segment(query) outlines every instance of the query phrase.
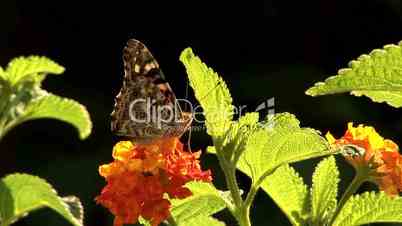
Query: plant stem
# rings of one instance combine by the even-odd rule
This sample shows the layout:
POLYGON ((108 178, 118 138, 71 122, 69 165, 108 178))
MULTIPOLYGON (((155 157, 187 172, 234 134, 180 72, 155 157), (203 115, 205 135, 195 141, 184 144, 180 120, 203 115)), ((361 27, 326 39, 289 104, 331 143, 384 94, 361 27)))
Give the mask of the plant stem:
POLYGON ((240 190, 237 184, 237 181, 235 175, 235 169, 232 168, 222 155, 217 152, 217 156, 221 167, 224 173, 227 186, 231 193, 234 203, 237 208, 241 207, 243 202, 241 196, 240 190))
POLYGON ((240 212, 239 217, 238 221, 239 219, 239 224, 242 226, 251 226, 251 220, 250 222, 249 212, 250 208, 244 205, 241 209, 240 212))
POLYGON ((250 189, 250 190, 247 195, 246 199, 244 203, 244 206, 249 209, 251 207, 252 203, 254 200, 256 194, 258 190, 258 187, 253 184, 250 189))
POLYGON ((349 199, 358 189, 365 180, 367 180, 367 173, 364 171, 357 170, 356 174, 353 180, 344 193, 337 206, 337 208, 331 220, 329 225, 332 225, 336 218, 339 213, 345 204, 349 199))
POLYGON ((235 172, 236 172, 236 168, 232 166, 230 162, 226 161, 226 160, 222 153, 218 149, 217 151, 217 155, 219 162, 220 165, 224 173, 227 186, 230 191, 235 205, 234 209, 229 209, 237 220, 240 226, 251 226, 249 215, 249 207, 245 205, 244 204, 241 195, 240 190, 238 186, 236 177, 235 172))

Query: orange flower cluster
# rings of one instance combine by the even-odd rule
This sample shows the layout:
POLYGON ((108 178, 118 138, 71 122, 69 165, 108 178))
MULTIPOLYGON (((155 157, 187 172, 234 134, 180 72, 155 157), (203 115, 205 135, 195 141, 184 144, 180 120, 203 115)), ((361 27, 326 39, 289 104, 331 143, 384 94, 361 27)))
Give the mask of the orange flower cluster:
POLYGON ((99 173, 106 179, 107 184, 103 189, 100 195, 95 200, 108 209, 115 215, 114 226, 121 226, 124 224, 135 224, 140 216, 151 222, 152 226, 156 226, 169 217, 171 205, 166 196, 166 194, 171 198, 178 198, 182 199, 191 195, 191 191, 184 187, 185 183, 195 180, 209 182, 212 180, 210 171, 202 171, 198 160, 200 152, 193 153, 185 152, 178 138, 173 138, 169 139, 163 139, 151 144, 134 144, 129 141, 123 141, 116 144, 113 150, 113 162, 99 167, 99 173))
POLYGON ((382 138, 375 130, 373 127, 360 125, 353 127, 353 123, 348 123, 348 129, 340 139, 335 139, 328 131, 326 137, 329 142, 337 148, 346 149, 351 148, 357 151, 358 153, 352 153, 344 152, 344 155, 347 160, 355 169, 360 170, 362 169, 367 170, 369 176, 368 180, 377 184, 381 190, 392 196, 397 195, 402 191, 402 157, 399 153, 397 144, 390 140, 382 138))

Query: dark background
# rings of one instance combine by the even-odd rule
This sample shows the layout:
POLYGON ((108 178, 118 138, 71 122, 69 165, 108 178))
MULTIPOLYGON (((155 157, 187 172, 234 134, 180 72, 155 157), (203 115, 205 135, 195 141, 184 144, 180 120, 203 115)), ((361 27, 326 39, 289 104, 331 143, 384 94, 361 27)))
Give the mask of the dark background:
MULTIPOLYGON (((46 179, 63 195, 78 195, 85 207, 85 222, 88 226, 111 225, 112 215, 103 208, 94 204, 94 198, 100 191, 105 182, 97 173, 97 166, 111 161, 112 146, 118 139, 109 130, 113 100, 121 85, 123 72, 121 52, 128 38, 140 39, 149 47, 159 62, 178 97, 185 97, 185 89, 188 84, 184 68, 178 60, 180 52, 190 46, 208 65, 216 70, 227 82, 236 105, 247 105, 250 111, 264 100, 275 96, 275 112, 290 112, 296 115, 303 126, 315 128, 325 132, 330 130, 339 137, 345 129, 347 122, 365 123, 375 126, 381 134, 402 144, 402 112, 385 104, 371 102, 365 97, 359 98, 347 95, 326 96, 314 98, 304 95, 304 91, 316 82, 334 74, 351 60, 376 48, 402 40, 402 0, 357 0, 289 1, 285 0, 225 2, 187 1, 181 3, 169 1, 113 1, 109 2, 65 1, 19 1, 1 0, 0 5, 0 65, 5 66, 10 59, 17 56, 34 54, 47 56, 66 67, 66 72, 61 76, 49 76, 44 83, 44 88, 54 93, 77 100, 87 106, 94 124, 92 135, 84 141, 79 140, 75 130, 69 125, 51 120, 39 120, 26 123, 14 129, 1 141, 0 175, 15 172, 31 173, 46 179)), ((253 225, 289 225, 285 217, 269 198, 262 191, 258 196, 252 212, 253 225)), ((48 209, 35 212, 15 225, 70 225, 48 209)), ((222 190, 225 186, 215 158, 211 156, 203 156, 203 168, 212 168, 215 175, 215 183, 222 190)), ((308 184, 311 180, 311 174, 318 160, 310 160, 295 165, 308 184)), ((193 133, 192 148, 205 148, 210 142, 203 132, 193 133)), ((342 174, 342 190, 354 172, 338 158, 342 174)), ((226 212, 218 215, 231 226, 235 224, 226 212)), ((241 185, 246 189, 249 183, 248 179, 239 174, 241 185)), ((367 185, 363 190, 373 188, 367 185)))

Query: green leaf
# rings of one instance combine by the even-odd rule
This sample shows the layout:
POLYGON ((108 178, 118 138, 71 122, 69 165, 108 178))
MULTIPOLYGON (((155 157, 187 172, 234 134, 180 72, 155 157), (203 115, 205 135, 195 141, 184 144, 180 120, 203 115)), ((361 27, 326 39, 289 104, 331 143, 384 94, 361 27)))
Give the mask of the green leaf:
POLYGON ((70 212, 74 217, 74 218, 78 220, 82 223, 84 219, 84 209, 81 202, 78 197, 72 196, 65 196, 67 197, 62 197, 63 202, 67 205, 70 212))
POLYGON ((332 226, 353 226, 364 225, 372 223, 381 222, 397 222, 402 223, 402 198, 398 196, 393 198, 388 196, 384 193, 367 192, 360 195, 356 195, 349 199, 336 218, 332 226))
POLYGON ((48 118, 60 120, 71 124, 76 127, 79 133, 81 139, 88 137, 92 129, 92 125, 89 114, 84 106, 75 101, 70 99, 64 98, 48 93, 44 93, 41 97, 34 100, 29 103, 26 107, 23 114, 16 120, 14 124, 9 125, 13 127, 21 123, 26 121, 35 119, 48 118))
POLYGON ((192 191, 193 195, 187 198, 182 200, 176 199, 172 200, 172 208, 171 212, 174 219, 179 225, 185 225, 189 222, 195 218, 206 217, 220 211, 226 207, 226 202, 220 197, 220 191, 216 189, 213 185, 209 183, 195 182, 189 182, 186 186, 192 191))
POLYGON ((311 191, 311 209, 312 225, 320 226, 326 224, 332 217, 335 211, 337 203, 337 191, 339 180, 339 172, 337 168, 335 159, 332 155, 319 163, 313 175, 313 183, 311 191))
POLYGON ((246 174, 252 178, 253 184, 258 185, 264 180, 266 176, 270 174, 278 167, 283 164, 300 161, 307 159, 331 154, 327 141, 320 135, 318 131, 308 128, 300 128, 299 122, 294 115, 287 113, 281 113, 269 118, 265 123, 261 123, 261 128, 251 134, 248 140, 245 150, 240 158, 237 167, 246 174))
POLYGON ((140 216, 138 219, 138 223, 133 226, 137 226, 140 225, 143 226, 152 226, 150 221, 147 220, 140 216))
POLYGON ((223 155, 230 163, 231 161, 234 166, 238 160, 243 152, 245 151, 247 142, 250 138, 250 134, 258 127, 259 114, 255 112, 253 113, 248 113, 240 118, 238 121, 232 123, 229 128, 221 139, 215 141, 215 145, 219 150, 223 150, 223 155))
POLYGON ((369 55, 363 54, 356 60, 349 62, 349 68, 339 70, 338 75, 327 78, 324 82, 317 83, 306 91, 306 94, 313 96, 349 92, 354 95, 359 96, 365 95, 376 102, 385 102, 394 107, 402 107, 402 41, 397 45, 387 45, 381 50, 377 49, 372 51, 369 55))
POLYGON ((269 195, 287 217, 293 226, 299 226, 306 225, 306 222, 309 215, 309 194, 306 186, 303 181, 303 180, 293 168, 286 164, 278 168, 275 172, 270 175, 262 182, 261 187, 264 191, 268 193, 269 195))
POLYGON ((43 80, 45 74, 60 74, 64 72, 64 68, 55 62, 45 57, 35 56, 30 56, 28 57, 19 57, 14 59, 9 63, 7 68, 4 74, 5 79, 9 81, 12 86, 21 80, 28 79, 35 80, 39 82, 43 80))
POLYGON ((224 134, 229 127, 233 117, 233 112, 232 99, 228 89, 221 77, 201 61, 199 57, 195 56, 190 48, 186 48, 181 54, 180 59, 187 71, 191 87, 194 89, 195 96, 202 106, 206 120, 206 125, 208 134, 215 138, 224 134))
MULTIPOLYGON (((1 225, 8 225, 27 215, 31 211, 45 207, 49 207, 58 213, 75 226, 83 226, 82 217, 76 218, 72 212, 70 212, 70 207, 59 197, 54 189, 44 180, 35 176, 24 174, 13 174, 8 176, 7 176, 0 181, 0 213, 1 225)), ((75 200, 75 206, 81 206, 81 204, 77 204, 77 200, 75 200)))
POLYGON ((1 77, 1 74, 0 76, 0 113, 0 117, 6 117, 4 116, 3 116, 7 105, 9 100, 12 93, 12 88, 11 88, 9 83, 1 77))
POLYGON ((177 225, 179 226, 224 226, 226 225, 222 222, 212 217, 200 216, 199 217, 195 217, 190 220, 187 222, 180 224, 177 225))
POLYGON ((0 66, 0 78, 3 79, 4 79, 5 73, 4 69, 0 66))
POLYGON ((216 148, 213 146, 208 146, 206 150, 206 153, 211 154, 216 154, 216 148))
POLYGON ((58 119, 71 124, 79 130, 80 138, 85 138, 91 133, 92 125, 88 113, 84 107, 75 101, 49 94, 44 90, 40 88, 41 82, 45 77, 47 73, 58 74, 63 72, 64 68, 46 57, 32 56, 30 57, 21 57, 13 59, 8 65, 7 69, 4 72, 0 67, 0 138, 2 138, 6 133, 17 125, 25 121, 40 118, 49 118, 58 119))

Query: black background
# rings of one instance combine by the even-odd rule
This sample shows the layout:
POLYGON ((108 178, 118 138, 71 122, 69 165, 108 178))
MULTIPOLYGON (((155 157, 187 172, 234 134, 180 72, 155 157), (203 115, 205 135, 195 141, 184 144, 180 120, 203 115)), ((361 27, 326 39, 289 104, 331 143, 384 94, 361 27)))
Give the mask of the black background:
MULTIPOLYGON (((275 112, 290 112, 296 115, 303 126, 315 128, 325 132, 330 130, 340 137, 349 121, 374 125, 383 136, 402 144, 402 112, 385 104, 373 103, 364 97, 360 98, 344 95, 327 96, 314 98, 304 95, 304 91, 316 82, 334 74, 351 60, 376 48, 402 40, 402 0, 368 0, 282 1, 278 0, 266 1, 215 2, 197 1, 174 2, 170 1, 112 1, 108 2, 68 1, 16 1, 2 0, 0 4, 0 65, 5 66, 11 58, 22 55, 46 55, 67 68, 62 76, 49 76, 44 83, 44 88, 56 94, 74 99, 87 106, 94 124, 92 135, 86 140, 80 141, 75 131, 71 126, 52 120, 39 120, 26 123, 14 129, 1 142, 0 174, 23 172, 34 174, 46 179, 63 195, 75 194, 81 199, 86 209, 85 225, 111 225, 112 215, 101 207, 95 205, 93 200, 105 183, 97 172, 98 165, 111 161, 111 148, 118 139, 109 130, 113 100, 121 85, 123 72, 121 52, 128 38, 135 38, 144 42, 158 60, 169 82, 178 97, 185 97, 185 89, 188 84, 184 68, 178 60, 180 52, 187 47, 192 47, 195 53, 224 78, 230 88, 235 105, 248 105, 247 109, 252 110, 263 100, 275 97, 275 112)), ((253 225, 289 225, 285 217, 269 198, 261 191, 252 210, 253 225)), ((39 210, 15 225, 69 225, 59 217, 48 210, 39 210)), ((203 156, 203 168, 211 168, 216 176, 215 183, 222 190, 225 186, 215 158, 211 156, 203 156)), ((311 183, 311 173, 318 160, 310 160, 295 165, 307 183, 311 183)), ((192 147, 203 149, 211 143, 203 131, 192 134, 192 147)), ((342 175, 341 190, 354 172, 338 158, 342 175)), ((217 215, 231 225, 236 225, 226 212, 217 215)), ((250 181, 242 175, 238 175, 243 188, 247 189, 250 181)), ((367 185, 361 190, 373 188, 367 185)))

